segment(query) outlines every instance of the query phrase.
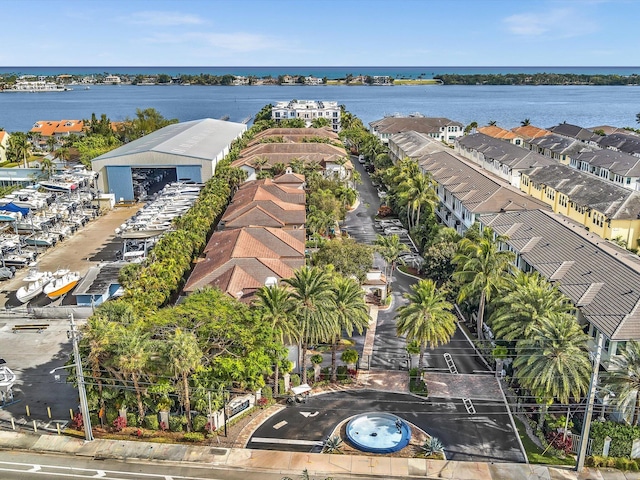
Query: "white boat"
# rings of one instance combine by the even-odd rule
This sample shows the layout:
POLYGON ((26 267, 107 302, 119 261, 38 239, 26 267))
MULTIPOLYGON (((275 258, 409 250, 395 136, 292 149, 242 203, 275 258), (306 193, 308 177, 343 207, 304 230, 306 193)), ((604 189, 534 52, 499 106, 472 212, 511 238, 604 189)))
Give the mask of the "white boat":
POLYGON ((39 270, 36 264, 32 264, 30 267, 29 272, 26 277, 23 278, 23 281, 28 282, 34 282, 41 279, 45 277, 51 278, 53 273, 45 271, 44 272, 39 270))
POLYGON ((16 293, 17 300, 21 303, 25 303, 34 298, 42 293, 44 288, 51 280, 51 273, 47 272, 49 276, 44 276, 40 278, 35 281, 31 282, 26 286, 20 287, 16 293))
MULTIPOLYGON (((43 292, 52 300, 57 298, 71 291, 78 283, 81 277, 79 273, 66 270, 65 274, 61 276, 54 276, 47 285, 44 286, 43 292)), ((56 273, 63 271, 59 269, 56 273)))

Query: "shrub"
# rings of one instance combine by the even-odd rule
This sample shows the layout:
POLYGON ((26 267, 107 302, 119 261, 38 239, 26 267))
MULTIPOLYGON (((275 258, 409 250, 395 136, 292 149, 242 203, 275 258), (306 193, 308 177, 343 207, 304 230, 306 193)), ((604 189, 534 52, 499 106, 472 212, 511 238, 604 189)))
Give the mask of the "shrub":
POLYGON ((440 440, 436 437, 431 437, 427 439, 421 447, 421 451, 427 456, 433 455, 438 453, 442 453, 444 450, 444 446, 440 440))
POLYGON ((631 426, 608 421, 604 422, 593 422, 591 426, 590 438, 593 438, 592 452, 603 452, 604 440, 608 435, 612 439, 609 452, 611 457, 629 457, 631 452, 633 441, 636 438, 640 438, 640 427, 631 426))
POLYGON ((203 442, 205 438, 204 434, 199 432, 188 432, 190 433, 186 433, 182 436, 184 441, 193 442, 203 442))
POLYGON ((158 417, 155 415, 146 415, 144 419, 144 427, 150 430, 158 430, 160 429, 158 417))
POLYGON ((196 415, 196 416, 192 418, 192 423, 193 431, 196 432, 203 431, 208 421, 207 417, 203 415, 196 415))
POLYGON ((279 394, 285 394, 285 384, 284 379, 279 379, 278 382, 278 390, 279 394))
POLYGON ((324 448, 324 453, 333 454, 342 454, 343 440, 338 436, 332 436, 325 441, 324 448))
POLYGON ((268 400, 270 400, 273 398, 273 394, 272 389, 271 387, 267 385, 267 386, 262 387, 261 393, 262 391, 262 397, 268 400))
POLYGON ((301 382, 300 376, 297 374, 292 374, 290 380, 291 386, 295 387, 300 386, 301 382))
POLYGON ((99 426, 101 425, 99 416, 98 415, 94 413, 90 413, 90 418, 92 426, 99 426))
POLYGON ((269 402, 269 399, 268 399, 264 397, 260 397, 262 398, 258 399, 257 404, 258 406, 262 407, 266 406, 269 402))
POLYGON ((341 360, 345 363, 350 364, 355 364, 358 360, 359 356, 356 350, 354 349, 348 349, 343 352, 341 356, 341 360))
POLYGON ((112 424, 119 415, 119 413, 117 409, 112 407, 107 407, 106 410, 105 415, 107 424, 112 424))
POLYGON ((572 449, 572 437, 568 436, 564 440, 564 435, 561 433, 555 432, 551 431, 553 432, 549 432, 546 438, 547 442, 554 448, 565 454, 570 454, 572 449))
POLYGON ((127 413, 126 418, 126 422, 128 426, 136 426, 139 424, 138 420, 138 416, 134 413, 127 413))
POLYGON ((114 421, 113 424, 113 429, 115 432, 119 432, 123 430, 123 429, 127 427, 127 418, 118 416, 114 421))
POLYGON ((323 361, 323 356, 320 354, 315 354, 311 356, 310 360, 313 365, 318 365, 322 363, 323 361))
POLYGON ((83 417, 81 413, 76 413, 73 419, 71 424, 72 428, 73 428, 79 431, 83 430, 84 426, 84 424, 83 417))
POLYGON ((179 416, 170 416, 169 419, 169 429, 174 432, 182 432, 183 430, 182 418, 179 416))

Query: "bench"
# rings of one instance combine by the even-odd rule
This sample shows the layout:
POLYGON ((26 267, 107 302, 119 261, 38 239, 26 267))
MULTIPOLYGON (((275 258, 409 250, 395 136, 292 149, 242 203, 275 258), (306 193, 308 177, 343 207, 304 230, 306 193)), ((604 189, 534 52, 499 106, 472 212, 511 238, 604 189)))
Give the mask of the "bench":
POLYGON ((42 333, 40 332, 50 326, 48 325, 50 324, 19 324, 21 325, 16 325, 12 327, 12 329, 13 333, 17 333, 19 331, 37 331, 37 333, 42 333))

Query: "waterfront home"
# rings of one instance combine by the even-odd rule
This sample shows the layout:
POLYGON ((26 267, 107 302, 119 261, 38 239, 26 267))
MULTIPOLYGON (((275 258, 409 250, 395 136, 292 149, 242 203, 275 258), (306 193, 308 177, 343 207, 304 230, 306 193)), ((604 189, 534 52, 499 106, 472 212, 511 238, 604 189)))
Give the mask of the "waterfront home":
POLYGON ((626 131, 616 131, 598 138, 598 145, 602 148, 621 152, 640 157, 640 135, 626 131))
POLYGON ((476 132, 498 139, 506 141, 515 145, 522 146, 523 144, 523 139, 513 131, 502 128, 495 125, 486 125, 488 126, 478 127, 476 132))
POLYGON ((56 146, 61 145, 64 138, 73 134, 79 136, 84 136, 84 120, 62 119, 64 120, 40 120, 35 122, 29 133, 37 139, 34 142, 34 147, 41 149, 48 149, 47 140, 53 137, 56 141, 56 146))
POLYGON ((531 149, 530 141, 551 134, 549 130, 542 129, 531 125, 526 125, 524 126, 516 127, 511 129, 518 137, 522 139, 522 147, 527 149, 531 149))
POLYGON ((293 100, 278 102, 272 109, 272 119, 278 122, 282 120, 298 118, 305 121, 307 127, 311 126, 313 120, 319 118, 324 118, 328 120, 331 127, 334 132, 340 132, 340 108, 336 101, 293 100))
POLYGON ((369 123, 372 133, 378 137, 385 145, 393 135, 404 132, 413 131, 424 134, 431 138, 449 143, 453 143, 456 138, 461 137, 464 133, 464 128, 462 124, 447 118, 437 117, 425 117, 421 115, 412 115, 408 116, 389 116, 369 123))
POLYGON ((615 240, 629 248, 638 248, 640 236, 640 192, 630 190, 565 165, 556 164, 551 166, 544 166, 523 171, 520 188, 525 193, 549 205, 554 211, 567 217, 603 239, 615 240))
POLYGON ((118 76, 112 75, 108 75, 104 77, 103 82, 105 84, 110 84, 119 85, 122 81, 120 77, 118 76))
POLYGON ((570 164, 572 159, 584 152, 594 150, 595 148, 586 144, 582 141, 551 133, 547 135, 532 139, 528 143, 531 150, 551 158, 561 163, 566 165, 570 164))

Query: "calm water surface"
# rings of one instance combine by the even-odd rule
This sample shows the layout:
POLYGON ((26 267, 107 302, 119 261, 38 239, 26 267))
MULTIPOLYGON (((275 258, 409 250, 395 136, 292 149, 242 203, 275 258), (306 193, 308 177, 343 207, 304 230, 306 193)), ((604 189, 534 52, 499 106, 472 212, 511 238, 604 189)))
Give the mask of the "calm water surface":
POLYGON ((89 118, 91 113, 106 114, 115 121, 134 116, 136 108, 154 107, 166 117, 186 121, 203 118, 219 118, 228 115, 231 121, 239 121, 254 114, 266 104, 282 100, 301 99, 336 100, 366 123, 389 114, 419 112, 427 116, 443 116, 467 124, 475 120, 481 125, 495 119, 501 127, 512 128, 528 117, 533 125, 548 127, 564 121, 588 127, 605 124, 617 126, 636 126, 636 114, 640 112, 640 87, 626 86, 403 86, 381 87, 359 86, 251 86, 239 87, 170 85, 172 86, 92 86, 89 91, 80 86, 69 92, 35 93, 0 93, 0 126, 8 131, 28 131, 37 120, 44 120, 89 118))

